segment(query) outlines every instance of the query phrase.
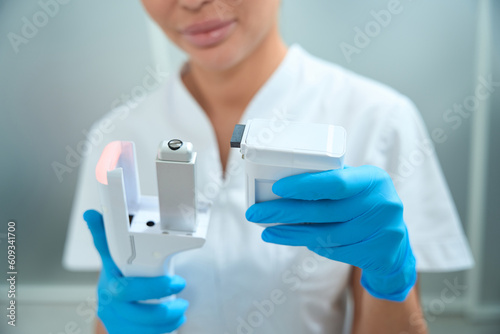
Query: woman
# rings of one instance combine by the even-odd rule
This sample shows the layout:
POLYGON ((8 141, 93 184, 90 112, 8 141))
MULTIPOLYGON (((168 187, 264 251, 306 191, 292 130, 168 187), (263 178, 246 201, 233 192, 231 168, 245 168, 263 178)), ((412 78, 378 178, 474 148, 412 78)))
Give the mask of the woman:
MULTIPOLYGON (((130 113, 116 110, 106 117, 114 118, 115 130, 106 136, 103 145, 115 139, 135 141, 143 193, 155 194, 154 150, 162 139, 179 138, 192 142, 199 155, 199 195, 214 203, 207 244, 201 249, 180 254, 175 257, 176 277, 123 278, 109 255, 101 215, 92 209, 84 214, 103 264, 99 285, 99 333, 162 333, 176 330, 180 333, 341 333, 345 323, 347 287, 351 289, 354 303, 352 333, 426 333, 426 328, 416 286, 416 270, 457 270, 471 267, 472 261, 457 215, 426 131, 415 107, 407 98, 388 88, 313 57, 296 45, 287 48, 278 31, 279 0, 143 0, 144 7, 172 41, 189 55, 189 60, 180 73, 172 77, 130 113), (236 152, 230 152, 229 142, 234 125, 252 118, 275 118, 340 125, 348 131, 347 166, 344 170, 294 176, 276 182, 272 189, 282 199, 245 208, 245 183, 241 159, 236 152), (163 297, 178 293, 178 299, 158 305, 144 304, 137 301, 163 297), (291 225, 262 229, 258 223, 286 222, 291 225)), ((98 207, 96 184, 93 173, 102 145, 87 158, 82 169, 75 211, 79 218, 84 210, 98 207)))

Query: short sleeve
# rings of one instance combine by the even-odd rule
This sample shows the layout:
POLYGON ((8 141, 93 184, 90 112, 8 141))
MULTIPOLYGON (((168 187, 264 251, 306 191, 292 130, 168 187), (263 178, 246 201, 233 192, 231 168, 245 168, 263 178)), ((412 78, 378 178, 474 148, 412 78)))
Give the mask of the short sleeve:
POLYGON ((411 245, 417 261, 417 270, 422 271, 451 271, 468 269, 472 267, 474 262, 458 214, 435 152, 433 143, 430 138, 420 115, 414 104, 408 98, 402 97, 392 111, 388 113, 385 125, 379 128, 381 132, 377 137, 379 141, 372 152, 370 159, 389 173, 404 206, 404 218, 408 228, 411 245))

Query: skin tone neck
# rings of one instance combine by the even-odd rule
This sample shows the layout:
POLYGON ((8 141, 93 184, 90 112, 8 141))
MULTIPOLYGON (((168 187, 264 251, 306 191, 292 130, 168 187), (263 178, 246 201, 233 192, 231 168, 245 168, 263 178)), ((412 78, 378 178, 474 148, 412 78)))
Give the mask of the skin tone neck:
POLYGON ((225 172, 230 147, 229 143, 234 126, 240 119, 246 108, 254 96, 271 76, 286 56, 287 48, 280 36, 276 23, 269 33, 257 47, 241 61, 234 66, 224 70, 207 69, 194 62, 190 61, 186 71, 182 77, 185 86, 207 115, 211 122, 217 137, 222 169, 225 172))

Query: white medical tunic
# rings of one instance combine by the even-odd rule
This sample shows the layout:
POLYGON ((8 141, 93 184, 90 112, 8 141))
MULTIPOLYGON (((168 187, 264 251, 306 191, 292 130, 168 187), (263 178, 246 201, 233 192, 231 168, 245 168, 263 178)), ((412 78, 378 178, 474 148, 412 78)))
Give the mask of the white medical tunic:
MULTIPOLYGON (((342 333, 346 304, 345 292, 351 269, 349 265, 322 258, 302 247, 290 247, 265 243, 261 239, 262 228, 245 220, 245 189, 243 161, 238 150, 231 150, 225 179, 222 174, 217 141, 209 119, 187 90, 178 74, 170 77, 156 90, 131 110, 125 107, 117 108, 95 124, 94 131, 107 128, 101 141, 98 135, 93 138, 93 145, 82 166, 71 221, 65 259, 68 268, 97 269, 100 262, 82 215, 86 209, 100 209, 95 167, 104 146, 115 139, 135 142, 142 195, 157 195, 155 160, 157 147, 161 140, 176 138, 191 142, 198 153, 197 192, 199 198, 214 202, 207 240, 203 248, 182 253, 175 257, 175 272, 186 279, 188 287, 179 295, 190 302, 186 324, 179 330, 179 334, 272 333, 342 333)), ((348 134, 346 164, 352 166, 370 164, 383 168, 391 175, 405 208, 404 216, 419 271, 449 271, 469 268, 473 261, 455 208, 430 140, 418 111, 409 99, 388 87, 311 56, 299 46, 293 45, 278 68, 252 100, 242 116, 241 124, 252 118, 282 119, 306 122, 326 123, 343 126, 348 134)))

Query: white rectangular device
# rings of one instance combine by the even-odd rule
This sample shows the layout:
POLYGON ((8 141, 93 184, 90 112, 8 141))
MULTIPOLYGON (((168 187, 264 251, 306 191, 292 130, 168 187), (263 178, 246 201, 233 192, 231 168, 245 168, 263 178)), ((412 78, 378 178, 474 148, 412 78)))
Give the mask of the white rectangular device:
POLYGON ((346 151, 346 131, 343 127, 326 124, 309 123, 260 119, 253 119, 248 121, 246 125, 236 125, 231 140, 231 147, 239 149, 245 162, 247 191, 247 204, 249 208, 253 204, 280 198, 272 192, 272 186, 277 180, 289 176, 309 172, 316 172, 343 168, 346 151))
POLYGON ((111 256, 118 267, 125 276, 147 277, 160 276, 173 273, 170 263, 171 256, 179 252, 202 247, 206 239, 209 220, 209 205, 196 202, 195 181, 196 155, 191 144, 176 139, 160 143, 156 160, 158 187, 158 197, 141 195, 139 182, 134 143, 125 141, 110 142, 103 151, 96 167, 96 175, 98 182, 106 236, 111 256))

